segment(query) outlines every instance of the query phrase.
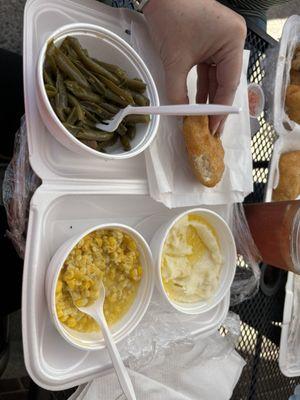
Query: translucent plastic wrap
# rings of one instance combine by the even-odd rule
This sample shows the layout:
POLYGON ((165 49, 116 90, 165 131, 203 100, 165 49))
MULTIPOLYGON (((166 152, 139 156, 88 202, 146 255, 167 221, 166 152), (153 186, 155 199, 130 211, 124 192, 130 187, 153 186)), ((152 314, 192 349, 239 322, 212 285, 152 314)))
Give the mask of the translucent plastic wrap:
POLYGON ((292 372, 294 370, 299 371, 300 359, 300 345, 299 347, 300 339, 300 326, 299 322, 300 302, 300 275, 294 275, 293 290, 293 299, 291 321, 289 327, 287 344, 286 357, 285 363, 292 372))
POLYGON ((15 136, 14 154, 12 159, 9 164, 5 173, 3 184, 3 200, 6 210, 9 229, 7 233, 8 236, 12 241, 17 252, 21 258, 24 258, 26 238, 27 223, 28 221, 30 200, 34 192, 40 184, 41 181, 33 171, 29 162, 25 117, 22 117, 20 127, 15 136))
POLYGON ((265 57, 262 63, 262 67, 264 71, 268 71, 268 73, 263 77, 262 86, 264 92, 265 98, 264 117, 267 122, 273 125, 274 117, 274 88, 276 71, 276 67, 278 58, 279 48, 279 44, 268 47, 265 52, 265 57))
POLYGON ((192 316, 179 314, 176 310, 163 301, 159 295, 155 292, 154 297, 146 314, 142 321, 138 326, 120 345, 120 350, 129 367, 134 370, 140 370, 154 362, 156 362, 176 348, 179 351, 184 351, 193 346, 194 342, 191 332, 192 327, 197 325, 197 316, 192 316))
POLYGON ((260 271, 259 267, 260 257, 259 252, 252 238, 245 215, 243 205, 241 204, 234 204, 231 209, 231 227, 235 240, 238 256, 237 268, 235 278, 231 287, 231 305, 236 305, 254 296, 258 290, 260 278, 260 271))

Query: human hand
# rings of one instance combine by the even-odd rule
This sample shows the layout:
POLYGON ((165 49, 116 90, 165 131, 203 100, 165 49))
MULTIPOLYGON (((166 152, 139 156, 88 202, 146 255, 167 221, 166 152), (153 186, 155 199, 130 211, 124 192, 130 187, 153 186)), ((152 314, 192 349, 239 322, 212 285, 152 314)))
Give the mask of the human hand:
MULTIPOLYGON (((197 65, 198 78, 197 85, 197 102, 206 103, 208 97, 211 103, 228 105, 232 104, 239 83, 242 65, 243 50, 246 34, 246 25, 244 19, 238 14, 214 0, 155 0, 150 0, 143 9, 144 14, 149 26, 152 38, 160 54, 164 66, 167 95, 172 103, 188 103, 186 81, 188 73, 193 66, 197 65)), ((210 129, 212 134, 221 133, 227 116, 210 116, 210 129)))

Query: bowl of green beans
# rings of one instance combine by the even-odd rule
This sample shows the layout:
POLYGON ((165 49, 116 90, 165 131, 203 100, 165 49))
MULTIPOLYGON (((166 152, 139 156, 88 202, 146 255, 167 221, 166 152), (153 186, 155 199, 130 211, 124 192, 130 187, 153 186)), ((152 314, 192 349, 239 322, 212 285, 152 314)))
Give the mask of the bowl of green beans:
POLYGON ((150 72, 142 59, 128 43, 116 34, 102 27, 89 24, 77 23, 63 26, 52 34, 46 41, 40 52, 37 73, 37 102, 41 117, 49 132, 63 145, 74 152, 84 155, 88 154, 105 159, 125 159, 138 155, 148 147, 154 139, 158 129, 159 121, 159 116, 139 115, 127 115, 115 132, 107 132, 97 128, 97 124, 110 119, 121 109, 129 105, 138 106, 159 105, 159 99, 155 83, 150 72))

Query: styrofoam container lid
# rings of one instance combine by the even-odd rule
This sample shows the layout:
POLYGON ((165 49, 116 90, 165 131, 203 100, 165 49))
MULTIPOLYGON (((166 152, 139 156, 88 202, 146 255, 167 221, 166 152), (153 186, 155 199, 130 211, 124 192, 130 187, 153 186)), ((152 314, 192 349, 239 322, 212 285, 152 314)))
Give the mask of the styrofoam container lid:
POLYGON ((52 135, 62 144, 69 149, 77 153, 84 155, 88 154, 105 159, 125 159, 133 157, 144 151, 152 142, 157 132, 159 123, 159 115, 152 116, 149 124, 138 124, 135 138, 131 141, 132 149, 129 151, 124 151, 120 143, 115 144, 104 153, 95 150, 87 146, 74 137, 64 126, 55 113, 49 101, 45 88, 43 76, 43 68, 48 42, 53 41, 55 45, 59 45, 67 36, 72 36, 77 38, 82 46, 87 49, 91 57, 95 58, 108 63, 118 65, 127 72, 128 76, 132 78, 136 77, 141 79, 147 84, 146 95, 149 99, 151 105, 159 105, 159 98, 155 83, 145 63, 133 48, 121 38, 117 35, 109 30, 100 26, 84 23, 67 24, 58 29, 47 38, 40 52, 37 68, 37 102, 40 113, 44 123, 52 135))
POLYGON ((71 329, 59 321, 56 311, 55 293, 57 284, 58 277, 66 259, 71 251, 81 239, 93 231, 105 229, 118 229, 130 235, 136 242, 140 255, 140 259, 143 270, 143 274, 138 289, 137 295, 133 303, 127 313, 115 324, 111 327, 113 338, 116 343, 120 341, 130 334, 135 328, 143 317, 149 305, 152 295, 154 285, 153 264, 152 255, 149 246, 142 236, 134 229, 122 224, 115 223, 111 224, 102 224, 84 231, 79 235, 74 236, 62 245, 56 252, 51 260, 47 271, 45 287, 49 311, 56 328, 66 341, 77 348, 87 350, 97 350, 105 348, 105 343, 101 333, 97 332, 85 333, 71 329))
POLYGON ((181 312, 188 314, 199 314, 204 313, 217 306, 224 298, 229 291, 234 278, 236 267, 236 248, 234 238, 230 229, 226 222, 216 213, 207 209, 197 208, 183 212, 175 218, 160 227, 152 238, 150 245, 154 257, 156 278, 155 280, 157 288, 168 302, 176 309, 181 312), (181 303, 170 299, 164 288, 161 272, 161 266, 163 247, 171 229, 180 219, 189 214, 195 214, 204 218, 213 228, 216 231, 223 260, 218 288, 210 299, 192 303, 181 303))
POLYGON ((277 63, 275 79, 274 96, 274 128, 279 135, 289 135, 292 131, 300 135, 300 125, 290 120, 285 111, 285 100, 286 88, 290 81, 289 73, 291 65, 291 62, 296 44, 300 42, 300 15, 294 15, 289 17, 284 26, 280 43, 280 46, 277 63))

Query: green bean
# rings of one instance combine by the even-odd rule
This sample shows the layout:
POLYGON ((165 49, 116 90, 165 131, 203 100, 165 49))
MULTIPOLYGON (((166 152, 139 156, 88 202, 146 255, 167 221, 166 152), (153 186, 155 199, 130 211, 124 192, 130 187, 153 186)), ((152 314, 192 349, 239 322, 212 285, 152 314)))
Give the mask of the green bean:
POLYGON ((87 146, 95 150, 98 150, 98 145, 97 141, 93 140, 86 140, 82 139, 81 142, 87 146))
POLYGON ((45 84, 45 88, 48 98, 52 98, 56 96, 57 92, 56 88, 54 88, 56 87, 50 84, 45 84))
POLYGON ((78 116, 76 107, 73 107, 67 118, 67 121, 66 122, 72 125, 74 125, 78 119, 78 116))
POLYGON ((136 126, 134 125, 127 125, 127 132, 126 134, 130 140, 133 140, 135 138, 136 134, 136 126))
POLYGON ((102 121, 96 116, 92 113, 85 109, 85 113, 86 117, 84 121, 89 127, 95 128, 95 125, 98 123, 102 121))
POLYGON ((61 122, 65 122, 66 120, 65 114, 63 109, 62 109, 58 107, 57 106, 57 105, 59 101, 58 99, 57 101, 57 99, 59 95, 57 94, 56 93, 55 100, 55 109, 54 107, 55 112, 60 120, 61 122))
POLYGON ((98 75, 99 80, 103 83, 104 83, 106 87, 112 91, 114 93, 119 96, 129 104, 134 104, 134 102, 133 98, 130 93, 123 89, 119 87, 111 81, 105 77, 100 75, 98 75))
POLYGON ((56 61, 55 60, 54 56, 56 47, 55 46, 52 40, 48 44, 46 52, 45 60, 54 76, 56 77, 57 69, 56 61))
POLYGON ((108 71, 112 73, 122 80, 126 80, 128 78, 126 72, 118 66, 116 66, 116 65, 103 62, 94 58, 91 59, 98 64, 103 67, 108 71))
POLYGON ((60 72, 58 71, 57 70, 56 89, 59 96, 58 98, 59 102, 56 106, 58 106, 63 109, 63 112, 68 106, 68 100, 67 93, 63 78, 60 72))
POLYGON ((78 69, 72 62, 69 57, 66 56, 60 49, 56 48, 55 49, 55 60, 59 68, 70 80, 75 81, 83 87, 88 88, 89 88, 89 84, 86 79, 78 69))
POLYGON ((106 89, 105 96, 106 99, 114 103, 123 107, 123 108, 127 106, 128 104, 127 102, 118 96, 110 90, 108 89, 106 89))
POLYGON ((127 127, 123 124, 121 123, 118 127, 115 132, 119 134, 121 136, 122 136, 126 135, 127 131, 127 127))
POLYGON ((61 44, 60 47, 59 47, 62 52, 66 55, 68 55, 68 49, 67 38, 65 38, 61 44))
POLYGON ((128 137, 126 135, 124 136, 120 136, 120 141, 124 150, 126 151, 130 151, 131 149, 130 141, 128 137))
POLYGON ((56 86, 55 105, 55 109, 57 114, 59 118, 62 122, 65 122, 65 113, 67 106, 68 108, 68 103, 67 94, 63 79, 61 74, 58 70, 57 73, 56 86))
POLYGON ((55 84, 51 76, 47 71, 45 67, 43 71, 43 75, 44 83, 47 84, 48 84, 52 86, 55 86, 55 84))
POLYGON ((76 136, 78 139, 89 140, 96 140, 97 142, 101 142, 111 140, 114 135, 114 133, 106 132, 98 130, 92 129, 85 129, 87 130, 82 130, 76 134, 76 136))
POLYGON ((147 86, 146 85, 144 82, 137 78, 133 79, 127 79, 125 83, 125 84, 129 89, 140 93, 144 93, 144 90, 145 92, 147 86))
POLYGON ((80 132, 82 128, 80 127, 75 126, 70 124, 66 122, 62 124, 64 125, 64 127, 71 133, 75 136, 76 136, 76 134, 80 132))
POLYGON ((102 101, 101 97, 90 90, 86 89, 76 82, 67 80, 66 82, 65 80, 65 84, 67 88, 73 95, 79 99, 98 103, 102 101))
POLYGON ((97 73, 100 74, 113 82, 117 84, 119 82, 118 78, 117 78, 103 67, 98 64, 95 62, 85 53, 77 39, 73 37, 69 37, 69 42, 71 46, 77 54, 79 58, 83 63, 89 70, 97 73))
POLYGON ((139 106, 149 106, 150 102, 148 98, 142 94, 137 92, 131 91, 132 96, 135 104, 139 106))
POLYGON ((95 92, 101 94, 99 95, 105 96, 106 90, 104 85, 94 76, 90 76, 88 79, 89 82, 91 86, 95 92))
MULTIPOLYGON (((72 58, 76 60, 77 59, 77 55, 76 53, 69 44, 68 41, 68 37, 66 37, 63 41, 60 47, 59 48, 65 55, 70 57, 72 59, 72 58)), ((73 60, 71 60, 72 61, 73 63, 73 60)))
POLYGON ((89 71, 85 68, 79 60, 73 60, 73 61, 76 66, 82 73, 85 76, 89 83, 91 87, 95 92, 100 94, 102 96, 106 95, 105 94, 105 89, 106 91, 104 84, 94 75, 89 71))
POLYGON ((129 115, 124 118, 124 122, 130 124, 149 123, 150 121, 150 116, 148 115, 137 115, 131 114, 133 115, 129 115))
POLYGON ((113 116, 114 115, 108 112, 99 105, 91 102, 81 102, 81 103, 84 108, 92 113, 96 114, 98 116, 102 119, 111 119, 113 116))
POLYGON ((78 119, 80 121, 84 121, 85 117, 85 113, 80 103, 79 102, 73 95, 69 94, 68 95, 68 100, 70 104, 74 107, 76 107, 78 119))
POLYGON ((103 148, 101 149, 108 147, 110 147, 117 143, 117 142, 119 138, 119 136, 118 135, 114 135, 111 139, 105 142, 98 142, 98 149, 103 148))
POLYGON ((114 105, 107 103, 101 103, 101 107, 103 108, 110 113, 114 115, 118 112, 119 112, 120 109, 114 105))

